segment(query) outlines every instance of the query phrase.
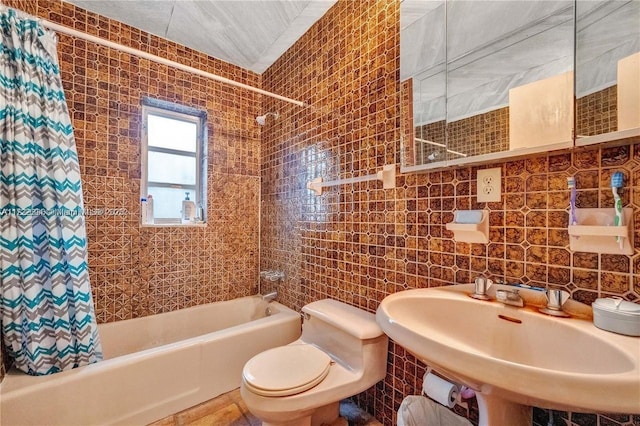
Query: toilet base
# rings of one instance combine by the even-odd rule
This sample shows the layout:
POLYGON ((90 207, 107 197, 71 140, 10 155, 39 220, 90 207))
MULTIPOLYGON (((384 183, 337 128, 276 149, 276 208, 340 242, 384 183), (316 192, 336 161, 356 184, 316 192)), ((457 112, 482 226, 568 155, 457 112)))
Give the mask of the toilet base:
POLYGON ((331 403, 322 407, 320 407, 312 414, 311 419, 311 426, 319 426, 324 425, 339 426, 333 424, 339 417, 339 400, 338 402, 331 403))
POLYGON ((347 426, 349 422, 339 417, 339 402, 335 402, 330 404, 317 408, 311 415, 284 422, 263 422, 262 426, 341 426, 347 426))

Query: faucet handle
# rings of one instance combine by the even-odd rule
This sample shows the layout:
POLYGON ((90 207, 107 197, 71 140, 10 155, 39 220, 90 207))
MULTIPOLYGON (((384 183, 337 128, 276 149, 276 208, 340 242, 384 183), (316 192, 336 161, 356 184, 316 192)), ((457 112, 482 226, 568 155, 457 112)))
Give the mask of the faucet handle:
POLYGON ((567 318, 571 316, 561 308, 570 297, 570 293, 564 290, 556 289, 547 289, 546 293, 547 301, 547 306, 543 308, 539 308, 539 311, 545 314, 550 315, 556 317, 560 317, 567 318))
POLYGON ((486 291, 490 288, 494 281, 483 276, 480 276, 475 279, 475 284, 474 293, 470 295, 471 297, 482 300, 489 300, 489 298, 486 291))
POLYGON ((271 282, 280 281, 284 280, 285 279, 285 275, 284 271, 276 270, 266 270, 259 273, 260 277, 261 278, 271 282))
POLYGON ((548 289, 546 293, 547 301, 547 309, 557 310, 561 310, 563 305, 570 297, 570 293, 564 290, 556 289, 548 289))

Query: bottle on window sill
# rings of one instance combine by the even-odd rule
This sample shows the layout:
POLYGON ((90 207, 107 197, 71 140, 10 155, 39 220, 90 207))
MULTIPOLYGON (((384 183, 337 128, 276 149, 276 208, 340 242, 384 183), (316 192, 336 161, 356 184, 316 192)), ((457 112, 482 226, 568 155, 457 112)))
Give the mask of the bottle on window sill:
POLYGON ((150 193, 147 197, 146 215, 145 219, 145 223, 149 224, 153 224, 154 222, 154 209, 153 198, 151 194, 150 193))
POLYGON ((140 215, 142 224, 146 224, 148 222, 147 221, 148 201, 146 197, 141 197, 141 211, 140 215))
POLYGON ((194 201, 189 200, 189 192, 186 192, 186 198, 182 202, 182 223, 192 223, 195 221, 196 213, 196 207, 194 201))

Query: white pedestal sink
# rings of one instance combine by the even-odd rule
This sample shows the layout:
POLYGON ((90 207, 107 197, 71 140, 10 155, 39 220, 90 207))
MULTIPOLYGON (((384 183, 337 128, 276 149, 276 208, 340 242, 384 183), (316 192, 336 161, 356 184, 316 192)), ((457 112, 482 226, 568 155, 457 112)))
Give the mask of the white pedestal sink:
MULTIPOLYGON (((590 317, 590 307, 571 300, 571 305, 580 311, 581 317, 558 318, 540 314, 532 303, 544 306, 544 295, 532 290, 520 290, 527 304, 524 308, 506 306, 496 301, 482 301, 470 298, 474 285, 464 285, 402 291, 391 295, 383 300, 376 314, 378 323, 388 336, 436 370, 476 390, 480 412, 480 425, 531 425, 531 405, 550 409, 597 412, 640 413, 640 338, 619 335, 595 328, 590 317)), ((496 290, 505 286, 493 286, 490 295, 496 290)))

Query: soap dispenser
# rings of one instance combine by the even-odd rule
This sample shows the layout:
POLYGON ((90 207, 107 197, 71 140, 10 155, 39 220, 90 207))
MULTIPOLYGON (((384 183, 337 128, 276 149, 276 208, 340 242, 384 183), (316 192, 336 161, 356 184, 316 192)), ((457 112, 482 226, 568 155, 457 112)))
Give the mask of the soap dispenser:
POLYGON ((182 201, 182 223, 190 223, 194 222, 195 218, 196 212, 195 202, 189 199, 189 192, 186 192, 185 200, 182 201))

